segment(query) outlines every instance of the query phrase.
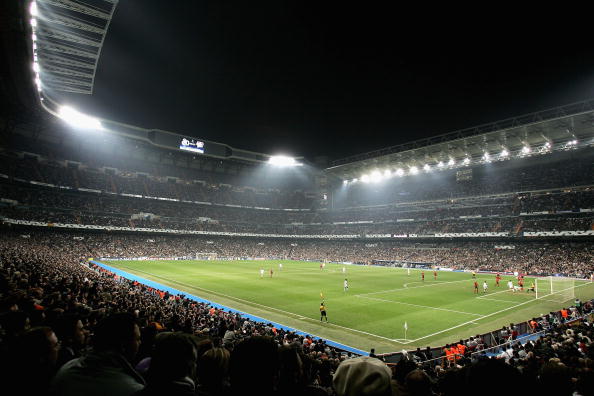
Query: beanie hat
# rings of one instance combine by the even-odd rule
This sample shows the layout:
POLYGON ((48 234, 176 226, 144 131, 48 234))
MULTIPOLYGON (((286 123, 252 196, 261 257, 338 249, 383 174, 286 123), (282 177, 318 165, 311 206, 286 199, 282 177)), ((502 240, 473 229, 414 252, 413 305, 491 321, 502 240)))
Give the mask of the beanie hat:
POLYGON ((389 367, 379 359, 365 356, 346 360, 340 363, 333 377, 333 384, 338 396, 362 396, 385 395, 391 393, 391 371, 389 367))

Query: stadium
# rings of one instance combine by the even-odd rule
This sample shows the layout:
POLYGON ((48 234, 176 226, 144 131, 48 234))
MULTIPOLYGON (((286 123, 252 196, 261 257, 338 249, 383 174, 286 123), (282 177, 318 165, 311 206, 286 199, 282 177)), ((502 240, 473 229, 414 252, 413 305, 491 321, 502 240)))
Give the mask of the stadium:
POLYGON ((7 384, 19 384, 25 394, 174 393, 220 395, 251 391, 267 394, 456 394, 455 382, 471 387, 501 374, 516 390, 538 389, 548 394, 592 394, 594 294, 594 100, 585 100, 428 137, 407 136, 406 142, 327 161, 247 149, 240 144, 86 114, 71 104, 94 98, 104 43, 109 43, 111 18, 117 18, 118 0, 39 0, 26 2, 8 1, 1 6, 7 22, 3 32, 2 131, 0 138, 0 341, 7 384), (374 373, 372 390, 358 388, 374 373), (39 381, 26 382, 33 373, 39 381))

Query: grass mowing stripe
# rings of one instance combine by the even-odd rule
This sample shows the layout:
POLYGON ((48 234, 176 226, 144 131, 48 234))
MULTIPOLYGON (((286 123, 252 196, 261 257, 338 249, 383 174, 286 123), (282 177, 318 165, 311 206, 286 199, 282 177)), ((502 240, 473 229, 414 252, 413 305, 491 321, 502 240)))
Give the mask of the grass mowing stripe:
POLYGON ((380 294, 388 292, 392 292, 406 290, 428 287, 430 287, 437 286, 447 284, 463 282, 468 282, 468 280, 464 279, 465 280, 449 281, 433 281, 431 282, 436 282, 429 285, 415 286, 411 287, 407 287, 406 285, 412 283, 417 283, 415 282, 404 283, 405 286, 401 288, 389 289, 380 291, 365 293, 358 294, 357 296, 365 296, 369 295, 380 294))
MULTIPOLYGON (((280 312, 294 317, 299 320, 307 320, 317 322, 317 320, 312 318, 304 317, 298 314, 254 302, 207 289, 204 288, 186 284, 182 282, 137 269, 130 268, 122 265, 121 268, 125 268, 133 272, 135 271, 143 273, 159 279, 162 279, 172 283, 178 284, 192 289, 204 291, 212 294, 222 296, 231 300, 241 302, 247 305, 254 305, 262 307, 268 310, 280 312)), ((375 334, 359 330, 346 327, 331 323, 327 323, 328 325, 352 332, 363 334, 374 337, 390 341, 394 341, 392 339, 375 334)), ((296 330, 303 331, 298 329, 296 330)))
MULTIPOLYGON (((535 298, 530 300, 492 313, 485 315, 481 318, 476 319, 462 323, 456 326, 430 334, 426 336, 411 340, 408 343, 416 342, 423 339, 455 329, 473 322, 487 318, 502 312, 508 311, 508 310, 539 300, 535 298)), ((584 286, 589 283, 587 283, 574 287, 576 288, 584 286)))
MULTIPOLYGON (((428 342, 435 345, 449 342, 453 338, 466 337, 530 317, 561 308, 561 302, 540 299, 534 304, 519 305, 531 298, 530 293, 505 294, 508 289, 496 288, 484 294, 471 294, 474 280, 468 273, 440 272, 437 281, 431 276, 423 282, 418 271, 409 275, 402 269, 385 267, 347 266, 349 272, 341 274, 341 266, 328 264, 324 270, 319 270, 319 266, 310 262, 282 261, 283 269, 278 269, 278 261, 159 261, 145 260, 114 263, 115 267, 125 264, 127 272, 145 273, 147 278, 203 296, 207 300, 225 305, 296 329, 305 328, 308 333, 363 350, 373 347, 381 353, 393 352, 404 345, 417 347, 428 342), (331 308, 330 324, 320 323, 318 309, 320 298, 327 301, 331 308), (402 324, 407 321, 410 330, 403 341, 402 324), (348 276, 350 292, 343 292, 343 279, 348 276), (259 275, 260 267, 266 270, 264 282, 259 275), (269 268, 274 269, 274 277, 269 277, 269 268), (509 307, 509 310, 499 313, 493 312, 509 307), (456 326, 468 320, 471 324, 456 326), (353 298, 360 295, 364 298, 353 298)), ((576 289, 576 295, 584 299, 594 293, 594 285, 576 289)), ((486 279, 490 286, 494 277, 477 276, 476 281, 481 283, 486 279)))
POLYGON ((405 305, 436 310, 445 311, 463 314, 476 316, 483 317, 484 315, 455 310, 451 309, 435 307, 431 306, 408 303, 390 300, 371 297, 364 296, 358 295, 354 297, 364 298, 372 300, 405 305))

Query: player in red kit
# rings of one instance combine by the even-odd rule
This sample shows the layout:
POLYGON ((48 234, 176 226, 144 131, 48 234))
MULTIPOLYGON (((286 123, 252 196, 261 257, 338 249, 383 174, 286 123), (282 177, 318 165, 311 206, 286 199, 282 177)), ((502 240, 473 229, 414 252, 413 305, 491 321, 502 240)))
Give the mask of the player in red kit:
POLYGON ((437 280, 437 271, 434 271, 433 276, 434 274, 434 280, 437 280))
POLYGON ((425 276, 424 271, 422 271, 421 276, 423 283, 424 281, 425 276))
POLYGON ((479 286, 477 281, 475 279, 474 284, 474 293, 478 294, 479 292, 479 286))
POLYGON ((499 273, 497 273, 496 276, 496 285, 494 286, 499 287, 500 285, 500 283, 501 277, 499 273))

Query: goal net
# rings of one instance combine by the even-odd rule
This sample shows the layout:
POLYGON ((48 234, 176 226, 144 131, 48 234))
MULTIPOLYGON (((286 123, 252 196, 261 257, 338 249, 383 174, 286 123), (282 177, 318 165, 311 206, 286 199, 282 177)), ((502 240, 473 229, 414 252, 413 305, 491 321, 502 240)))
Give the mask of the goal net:
POLYGON ((536 290, 536 299, 542 299, 558 302, 564 302, 575 298, 575 279, 573 278, 550 276, 545 278, 537 278, 535 282, 536 290))
POLYGON ((216 260, 217 258, 218 257, 216 252, 196 252, 195 255, 195 259, 198 260, 216 260))

